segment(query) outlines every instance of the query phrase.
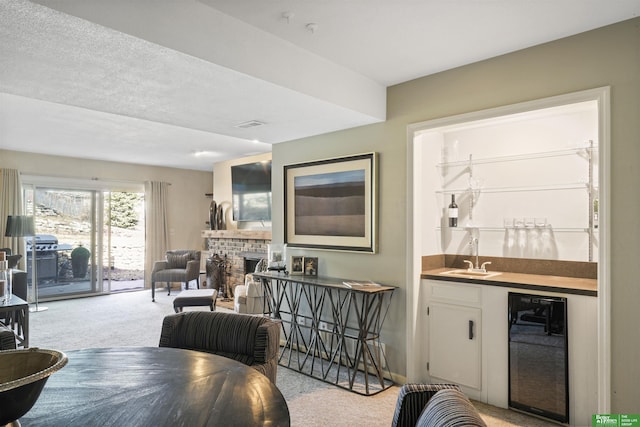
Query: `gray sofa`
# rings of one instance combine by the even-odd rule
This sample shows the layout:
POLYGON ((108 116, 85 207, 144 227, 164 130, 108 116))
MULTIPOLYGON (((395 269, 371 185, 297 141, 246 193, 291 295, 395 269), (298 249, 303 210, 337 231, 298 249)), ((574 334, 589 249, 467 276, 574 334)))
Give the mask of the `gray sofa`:
POLYGON ((188 349, 207 352, 233 359, 252 367, 267 376, 275 385, 278 362, 281 323, 264 317, 230 313, 198 311, 191 311, 166 316, 163 321, 159 346, 188 349))
POLYGON ((466 396, 462 393, 458 385, 448 384, 404 384, 399 393, 392 423, 392 427, 486 427, 485 423, 476 409, 466 396))

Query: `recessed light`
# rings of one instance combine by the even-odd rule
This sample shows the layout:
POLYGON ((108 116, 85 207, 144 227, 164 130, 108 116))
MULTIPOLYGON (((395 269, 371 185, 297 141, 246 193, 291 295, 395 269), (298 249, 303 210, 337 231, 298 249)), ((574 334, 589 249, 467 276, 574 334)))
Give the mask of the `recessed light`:
POLYGON ((195 151, 193 154, 194 156, 199 157, 207 156, 211 157, 213 156, 217 156, 219 153, 211 151, 201 150, 199 151, 195 151))

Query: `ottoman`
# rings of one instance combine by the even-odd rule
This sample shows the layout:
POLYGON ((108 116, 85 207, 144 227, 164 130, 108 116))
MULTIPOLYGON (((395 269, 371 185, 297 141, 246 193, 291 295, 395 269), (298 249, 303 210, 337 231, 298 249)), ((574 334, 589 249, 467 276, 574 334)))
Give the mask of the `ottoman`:
POLYGON ((211 311, 215 311, 216 304, 217 290, 213 289, 199 289, 195 290, 186 290, 179 293, 175 298, 173 302, 174 309, 176 313, 183 311, 183 307, 204 306, 209 306, 211 311))

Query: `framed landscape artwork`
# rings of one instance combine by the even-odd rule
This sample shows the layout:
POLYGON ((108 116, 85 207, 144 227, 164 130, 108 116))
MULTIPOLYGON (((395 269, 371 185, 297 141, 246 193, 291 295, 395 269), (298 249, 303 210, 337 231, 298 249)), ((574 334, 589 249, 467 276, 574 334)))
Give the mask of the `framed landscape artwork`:
POLYGON ((322 160, 284 166, 285 214, 285 242, 288 246, 374 253, 376 249, 376 183, 377 179, 376 160, 376 152, 326 160, 322 160))

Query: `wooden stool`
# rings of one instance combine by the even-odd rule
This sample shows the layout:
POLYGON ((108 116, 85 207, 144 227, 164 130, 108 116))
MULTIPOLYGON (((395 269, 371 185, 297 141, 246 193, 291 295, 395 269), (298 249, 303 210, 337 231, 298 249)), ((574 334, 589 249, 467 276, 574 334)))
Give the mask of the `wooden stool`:
POLYGON ((211 311, 214 311, 216 307, 217 290, 213 289, 200 289, 196 290, 186 290, 179 293, 175 298, 173 303, 174 309, 176 313, 183 311, 183 307, 204 306, 209 306, 211 311))

